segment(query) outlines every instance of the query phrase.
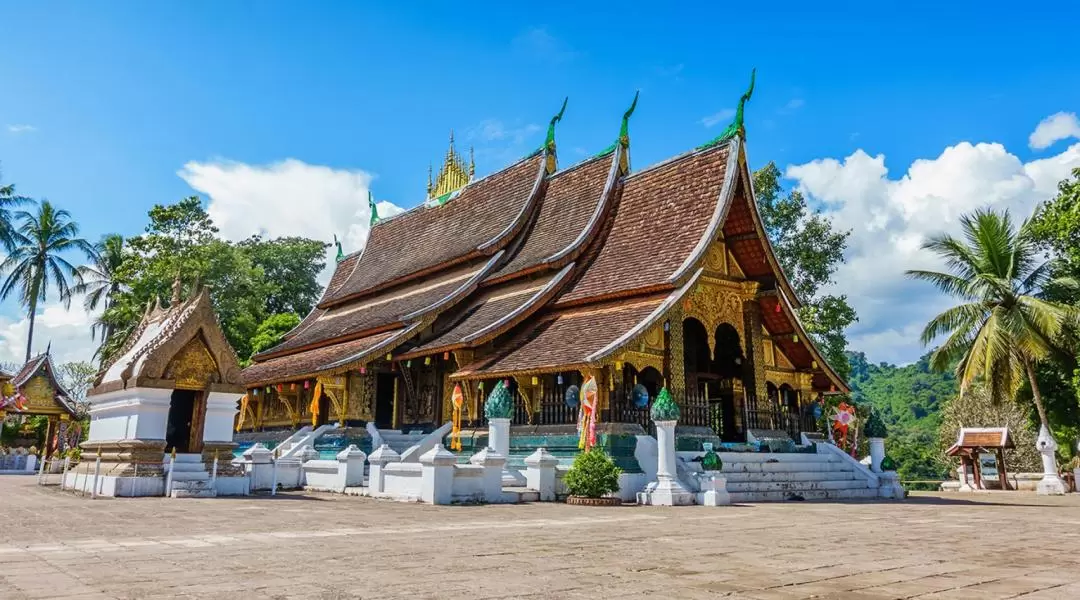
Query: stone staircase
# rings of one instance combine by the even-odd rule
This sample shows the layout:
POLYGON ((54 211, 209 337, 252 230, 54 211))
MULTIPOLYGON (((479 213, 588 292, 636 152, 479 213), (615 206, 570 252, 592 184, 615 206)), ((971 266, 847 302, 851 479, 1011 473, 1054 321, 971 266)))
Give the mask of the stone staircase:
POLYGON ((396 453, 401 454, 425 438, 425 434, 420 431, 401 432, 401 430, 383 429, 378 430, 383 443, 388 444, 396 453))
POLYGON ((217 496, 217 492, 213 485, 210 474, 206 470, 201 454, 177 454, 174 461, 166 457, 166 468, 171 471, 172 485, 170 497, 175 498, 212 498, 217 496))
MULTIPOLYGON (((853 464, 832 453, 718 453, 724 464, 721 474, 727 477, 727 489, 733 503, 748 502, 777 502, 807 500, 840 500, 877 498, 879 494, 878 482, 853 464)), ((701 462, 680 462, 680 474, 701 472, 701 462)))

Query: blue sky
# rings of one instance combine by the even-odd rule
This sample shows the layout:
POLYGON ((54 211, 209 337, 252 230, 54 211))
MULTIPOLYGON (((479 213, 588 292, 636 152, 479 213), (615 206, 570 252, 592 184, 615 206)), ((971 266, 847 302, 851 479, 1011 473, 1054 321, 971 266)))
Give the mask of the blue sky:
MULTIPOLYGON (((608 145, 635 90, 642 96, 631 126, 633 162, 640 168, 716 136, 756 66, 758 86, 746 113, 751 167, 775 160, 814 201, 854 231, 853 263, 835 289, 859 298, 862 321, 852 332, 853 344, 875 359, 903 361, 918 357, 909 329, 934 302, 918 300, 926 289, 906 287, 878 297, 863 288, 874 278, 858 260, 885 232, 896 250, 926 232, 909 207, 953 203, 951 194, 971 194, 941 180, 973 178, 972 190, 990 190, 988 200, 1023 209, 1047 195, 1042 178, 1068 171, 1075 142, 1070 115, 1080 109, 1080 56, 1075 51, 1075 3, 1040 3, 1040 10, 1018 11, 1014 3, 833 3, 829 6, 773 3, 763 8, 712 2, 673 10, 651 3, 597 4, 592 10, 561 3, 314 3, 201 1, 180 3, 106 2, 4 3, 0 8, 6 39, 0 54, 0 162, 4 182, 69 209, 92 240, 105 232, 139 233, 149 207, 201 191, 228 235, 296 233, 363 243, 363 207, 348 205, 370 185, 379 199, 406 208, 422 200, 428 163, 441 160, 449 130, 454 128, 461 151, 474 144, 480 174, 500 168, 542 142, 542 128, 566 95, 571 101, 557 137, 563 165, 608 145), (1042 120, 1064 112, 1047 147, 1033 147, 1030 136, 1042 120), (865 229, 861 209, 892 223, 882 230, 865 229), (1015 181, 1017 173, 1036 182, 1017 192, 993 183, 1015 181), (323 221, 301 219, 296 210, 325 214, 323 221), (912 170, 926 160, 935 179, 912 170)), ((46 338, 75 341, 81 317, 55 312, 46 338)), ((20 316, 9 301, 0 310, 0 345, 16 345, 20 316)))

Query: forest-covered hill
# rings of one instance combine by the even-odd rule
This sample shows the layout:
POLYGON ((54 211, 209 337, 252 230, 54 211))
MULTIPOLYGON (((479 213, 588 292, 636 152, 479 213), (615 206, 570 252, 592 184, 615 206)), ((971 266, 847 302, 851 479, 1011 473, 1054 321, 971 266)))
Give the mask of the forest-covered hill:
POLYGON ((889 429, 888 453, 899 463, 899 472, 903 480, 926 479, 939 479, 946 476, 944 465, 938 459, 940 451, 938 430, 942 420, 941 412, 947 402, 956 395, 959 386, 955 377, 951 372, 934 372, 929 367, 929 353, 913 364, 900 367, 886 363, 869 363, 862 352, 848 352, 847 356, 851 367, 850 382, 856 402, 867 402, 880 412, 889 429))

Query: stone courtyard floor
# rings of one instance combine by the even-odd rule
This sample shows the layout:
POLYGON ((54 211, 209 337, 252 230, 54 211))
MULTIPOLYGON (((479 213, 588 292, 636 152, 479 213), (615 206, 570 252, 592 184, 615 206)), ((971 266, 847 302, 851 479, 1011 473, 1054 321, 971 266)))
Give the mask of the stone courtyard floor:
POLYGON ((746 505, 717 508, 577 507, 558 504, 436 507, 330 495, 297 493, 240 499, 168 500, 163 498, 94 500, 38 486, 34 477, 0 476, 0 599, 293 598, 339 600, 358 598, 720 598, 974 598, 1080 598, 1080 495, 1045 499, 1024 492, 971 495, 916 495, 902 503, 802 503, 746 505))

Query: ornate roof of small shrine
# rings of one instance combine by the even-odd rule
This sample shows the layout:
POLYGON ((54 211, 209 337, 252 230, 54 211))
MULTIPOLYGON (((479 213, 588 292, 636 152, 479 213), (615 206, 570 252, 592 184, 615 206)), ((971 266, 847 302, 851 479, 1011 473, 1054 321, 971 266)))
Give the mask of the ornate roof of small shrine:
POLYGON ((956 443, 946 450, 946 455, 955 456, 965 450, 975 450, 997 448, 1009 449, 1014 448, 1015 444, 1007 427, 969 428, 965 427, 960 429, 956 443))
POLYGON ((28 402, 28 406, 23 412, 30 414, 64 413, 74 416, 75 408, 70 399, 69 394, 59 380, 49 352, 48 351, 33 358, 22 366, 16 374, 10 377, 10 383, 28 402))
POLYGON ((186 301, 179 300, 178 283, 174 287, 173 301, 167 309, 161 308, 160 303, 148 308, 142 320, 119 353, 119 357, 100 372, 92 390, 87 394, 91 396, 134 387, 145 387, 171 389, 202 389, 225 392, 241 392, 239 360, 224 335, 212 305, 208 289, 204 287, 186 301))

